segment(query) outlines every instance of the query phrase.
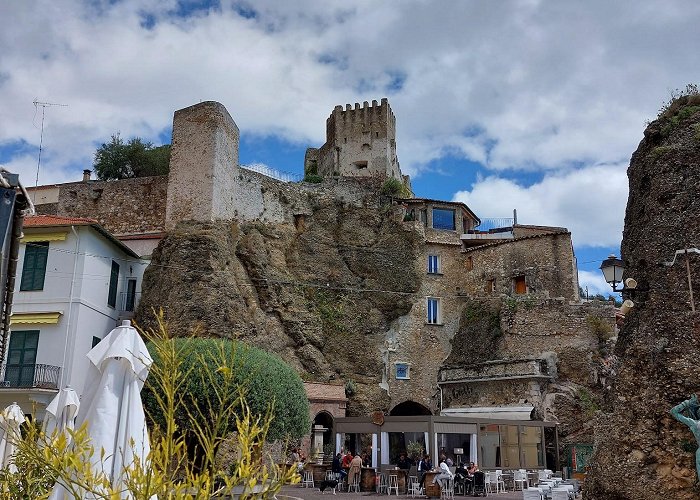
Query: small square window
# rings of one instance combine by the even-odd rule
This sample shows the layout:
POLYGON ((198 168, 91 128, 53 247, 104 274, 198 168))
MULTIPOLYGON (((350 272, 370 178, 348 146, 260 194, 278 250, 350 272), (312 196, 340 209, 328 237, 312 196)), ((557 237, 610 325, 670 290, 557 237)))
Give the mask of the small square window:
POLYGON ((395 378, 401 380, 410 379, 410 363, 400 362, 395 362, 395 378))
POLYGON ((440 265, 441 264, 439 255, 428 255, 428 274, 438 274, 441 272, 440 265))
POLYGON ((428 297, 426 301, 427 309, 427 315, 426 322, 429 324, 440 324, 441 322, 440 299, 431 297, 428 297))

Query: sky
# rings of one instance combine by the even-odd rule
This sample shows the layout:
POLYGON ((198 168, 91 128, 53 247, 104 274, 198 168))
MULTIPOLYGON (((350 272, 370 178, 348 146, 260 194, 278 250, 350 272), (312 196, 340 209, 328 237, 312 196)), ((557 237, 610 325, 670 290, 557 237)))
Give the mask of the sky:
POLYGON ((325 121, 335 106, 387 97, 397 120, 397 151, 403 172, 410 175, 416 196, 465 202, 480 218, 511 217, 515 208, 519 223, 567 227, 572 233, 582 287, 591 294, 609 291, 598 269, 603 258, 619 252, 628 188, 626 170, 648 120, 653 120, 672 91, 700 81, 700 1, 458 0, 370 0, 184 1, 168 0, 0 1, 0 166, 19 174, 24 186, 81 180, 83 169, 91 168, 95 149, 117 131, 124 138, 141 137, 157 145, 170 142, 173 111, 208 99, 224 103, 241 131, 240 162, 246 164, 258 163, 281 172, 302 175, 305 148, 324 144, 325 121), (35 101, 60 105, 40 106, 35 101))

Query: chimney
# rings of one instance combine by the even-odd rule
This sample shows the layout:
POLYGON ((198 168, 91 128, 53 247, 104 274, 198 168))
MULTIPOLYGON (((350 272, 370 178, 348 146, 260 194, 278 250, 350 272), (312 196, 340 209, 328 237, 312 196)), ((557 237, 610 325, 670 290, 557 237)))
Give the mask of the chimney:
POLYGON ((82 181, 85 182, 86 182, 90 181, 91 177, 91 171, 90 169, 87 169, 83 170, 83 177, 82 181))

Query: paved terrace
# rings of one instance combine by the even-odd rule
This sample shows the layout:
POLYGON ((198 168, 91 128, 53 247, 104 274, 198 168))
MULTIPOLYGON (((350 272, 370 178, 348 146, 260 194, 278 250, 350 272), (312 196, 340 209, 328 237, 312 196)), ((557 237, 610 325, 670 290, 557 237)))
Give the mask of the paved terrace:
MULTIPOLYGON (((301 499, 305 500, 320 499, 330 500, 333 496, 331 491, 327 490, 322 494, 318 488, 303 488, 297 485, 293 486, 285 486, 277 496, 278 500, 290 500, 301 499)), ((411 495, 388 496, 383 494, 382 495, 372 492, 351 493, 338 491, 336 497, 341 497, 344 499, 349 499, 369 497, 373 497, 378 500, 380 498, 384 498, 411 499, 411 495)), ((523 496, 521 491, 512 492, 512 490, 504 493, 494 493, 487 495, 494 500, 522 500, 523 496)), ((461 495, 456 495, 455 498, 475 498, 471 496, 462 497, 461 495)), ((427 497, 416 497, 414 498, 425 498, 427 497)))

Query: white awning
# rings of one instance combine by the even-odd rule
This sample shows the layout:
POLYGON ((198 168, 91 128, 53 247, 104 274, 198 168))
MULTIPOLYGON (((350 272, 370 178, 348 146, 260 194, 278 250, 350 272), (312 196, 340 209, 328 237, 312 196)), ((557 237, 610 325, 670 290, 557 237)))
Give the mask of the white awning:
POLYGON ((489 419, 512 420, 521 420, 519 421, 531 420, 531 416, 534 406, 530 405, 522 406, 506 406, 484 407, 464 407, 446 408, 441 411, 441 416, 450 416, 469 417, 489 419))

